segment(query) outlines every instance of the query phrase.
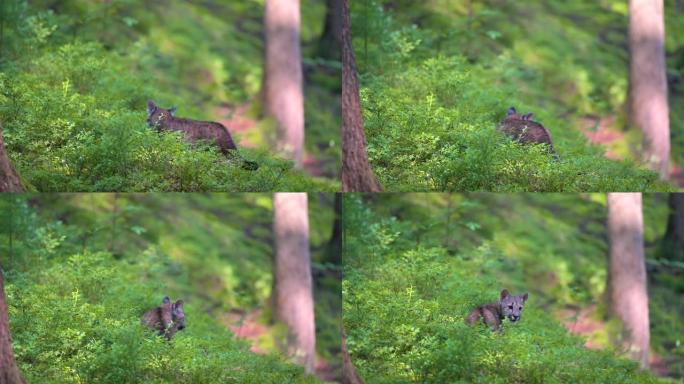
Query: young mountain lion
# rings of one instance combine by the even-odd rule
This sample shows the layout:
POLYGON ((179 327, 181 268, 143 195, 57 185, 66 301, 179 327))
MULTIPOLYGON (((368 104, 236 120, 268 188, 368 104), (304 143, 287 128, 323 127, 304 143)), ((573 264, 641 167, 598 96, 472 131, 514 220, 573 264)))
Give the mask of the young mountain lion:
MULTIPOLYGON (((221 124, 216 122, 207 122, 175 117, 176 107, 166 109, 158 107, 151 99, 147 104, 148 117, 147 122, 150 127, 155 128, 157 132, 166 131, 178 131, 184 134, 185 139, 193 143, 204 140, 215 144, 224 155, 231 156, 237 148, 227 128, 221 124)), ((259 168, 257 163, 241 159, 243 161, 242 168, 249 170, 255 170, 259 168)))
POLYGON ((528 293, 518 296, 510 295, 507 289, 503 289, 500 296, 500 300, 494 303, 483 305, 472 310, 465 320, 466 324, 472 325, 480 319, 494 331, 499 331, 503 320, 507 318, 512 322, 516 322, 520 320, 524 304, 528 297, 528 293))
POLYGON ((507 115, 502 122, 498 125, 497 129, 513 139, 518 141, 523 144, 546 144, 550 153, 556 160, 560 160, 553 145, 549 131, 538 122, 532 121, 533 113, 530 113, 522 115, 518 114, 514 107, 510 107, 507 112, 507 115))
POLYGON ((159 335, 164 336, 169 340, 171 339, 176 332, 182 330, 186 327, 185 322, 185 317, 182 300, 178 300, 174 303, 171 302, 168 296, 163 298, 162 305, 151 310, 145 313, 141 320, 142 324, 152 329, 157 330, 159 335))

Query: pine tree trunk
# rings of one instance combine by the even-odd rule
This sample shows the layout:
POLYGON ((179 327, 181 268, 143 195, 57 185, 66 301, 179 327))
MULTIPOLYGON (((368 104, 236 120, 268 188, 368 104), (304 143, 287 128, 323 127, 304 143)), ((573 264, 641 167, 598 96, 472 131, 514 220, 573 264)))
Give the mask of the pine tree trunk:
POLYGON ((275 308, 276 318, 288 326, 288 351, 310 373, 314 372, 315 356, 315 329, 312 279, 309 246, 309 231, 307 193, 275 193, 274 198, 274 208, 275 262, 275 308))
POLYGON ((343 124, 342 128, 343 150, 342 188, 343 192, 380 192, 382 189, 371 169, 368 159, 359 92, 356 64, 352 45, 349 0, 343 0, 342 45, 343 80, 342 85, 342 110, 343 124))
POLYGON ((8 156, 5 147, 2 131, 2 127, 0 125, 0 192, 21 192, 23 189, 19 177, 8 156))
POLYGON ((662 255, 668 259, 684 261, 684 193, 670 193, 668 203, 670 211, 669 214, 667 227, 662 246, 662 255))
POLYGON ((670 151, 670 138, 668 96, 664 45, 665 41, 664 13, 663 0, 630 0, 629 5, 630 84, 630 124, 642 130, 644 138, 644 153, 645 159, 651 168, 660 174, 661 180, 669 177, 668 166, 670 151))
POLYGON ((267 113, 276 120, 278 132, 278 148, 289 158, 293 160, 297 169, 302 167, 304 139, 304 110, 303 79, 300 48, 300 0, 266 0, 265 9, 265 57, 264 88, 265 106, 267 113))
POLYGON ((646 268, 645 262, 643 232, 642 197, 640 193, 608 193, 608 230, 610 247, 608 284, 610 308, 612 315, 620 319, 623 325, 622 344, 629 352, 631 358, 639 362, 642 368, 647 369, 649 365, 649 351, 650 339, 646 268))
POLYGON ((5 300, 4 281, 2 269, 0 269, 0 384, 26 384, 16 364, 12 348, 7 309, 5 300))

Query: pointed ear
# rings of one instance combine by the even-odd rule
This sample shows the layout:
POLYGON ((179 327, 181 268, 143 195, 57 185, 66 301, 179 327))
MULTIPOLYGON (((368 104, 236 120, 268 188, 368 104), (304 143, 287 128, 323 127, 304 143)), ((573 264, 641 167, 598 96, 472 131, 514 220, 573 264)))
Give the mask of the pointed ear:
POLYGON ((180 299, 176 301, 175 306, 175 307, 179 308, 183 308, 182 307, 184 303, 183 300, 180 300, 180 299))
POLYGON ((162 303, 165 304, 169 304, 170 302, 170 300, 168 296, 165 296, 163 299, 162 303))
POLYGON ((175 112, 177 111, 177 107, 173 106, 175 107, 172 107, 169 111, 171 115, 171 116, 175 116, 175 112))
POLYGON ((503 289, 500 296, 501 300, 502 300, 510 295, 509 294, 509 293, 507 289, 503 289))
POLYGON ((523 120, 531 120, 533 117, 533 113, 529 113, 523 116, 523 120))
POLYGON ((515 108, 511 106, 508 110, 507 113, 508 117, 509 116, 516 114, 516 110, 515 108))
POLYGON ((150 114, 151 115, 157 108, 156 104, 151 100, 150 99, 147 103, 147 108, 148 114, 150 114))
POLYGON ((528 299, 528 293, 524 293, 526 294, 522 295, 523 303, 527 301, 526 300, 528 299))

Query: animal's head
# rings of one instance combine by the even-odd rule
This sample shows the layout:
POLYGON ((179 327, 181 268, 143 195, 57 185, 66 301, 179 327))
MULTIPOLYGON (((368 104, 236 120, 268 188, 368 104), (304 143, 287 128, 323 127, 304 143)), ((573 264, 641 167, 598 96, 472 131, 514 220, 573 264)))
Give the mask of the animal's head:
POLYGON ((503 289, 501 292, 500 302, 501 312, 503 316, 513 322, 520 320, 524 304, 528 298, 528 294, 526 292, 524 295, 516 296, 510 294, 507 289, 503 289))
POLYGON ((178 300, 172 304, 168 296, 163 298, 162 307, 162 314, 167 316, 168 318, 164 319, 168 325, 168 337, 170 338, 176 332, 182 330, 186 327, 185 314, 183 308, 183 300, 178 300))
POLYGON ((159 129, 164 126, 166 122, 167 122, 173 118, 177 109, 175 106, 169 109, 160 108, 151 100, 147 102, 147 109, 148 115, 147 122, 149 127, 153 127, 159 129))
POLYGON ((534 116, 533 113, 530 113, 522 115, 518 113, 514 107, 510 107, 507 112, 507 116, 506 116, 505 120, 532 120, 533 116, 534 116))
POLYGON ((185 314, 183 308, 183 300, 178 300, 172 304, 172 318, 174 325, 179 331, 184 329, 186 327, 185 320, 185 314))

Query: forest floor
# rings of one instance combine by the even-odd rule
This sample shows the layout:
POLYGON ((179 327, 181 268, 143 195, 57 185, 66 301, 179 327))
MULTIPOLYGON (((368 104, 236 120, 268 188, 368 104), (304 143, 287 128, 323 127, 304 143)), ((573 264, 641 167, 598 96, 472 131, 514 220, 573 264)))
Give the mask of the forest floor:
MULTIPOLYGON (((237 338, 249 342, 250 346, 250 351, 257 354, 269 354, 261 345, 264 338, 272 337, 273 333, 272 325, 263 324, 262 310, 257 308, 249 312, 235 309, 225 313, 223 317, 223 322, 237 338)), ((316 356, 315 375, 321 380, 329 382, 338 381, 337 372, 340 368, 334 364, 329 362, 320 356, 316 356)))
MULTIPOLYGON (((624 132, 616 127, 616 118, 614 115, 602 116, 593 116, 589 115, 580 118, 580 127, 581 131, 584 135, 592 144, 601 146, 605 148, 605 157, 614 160, 623 160, 623 156, 619 155, 615 150, 615 147, 626 140, 624 132)), ((669 181, 679 188, 684 188, 684 170, 678 164, 670 163, 670 174, 669 181)), ((630 148, 633 153, 635 149, 630 148)))
MULTIPOLYGON (((570 307, 561 310, 558 314, 559 318, 563 324, 571 333, 582 337, 586 340, 584 346, 590 349, 604 349, 603 345, 597 342, 595 336, 599 333, 605 333, 606 323, 598 319, 596 312, 597 308, 595 304, 584 308, 570 307)), ((666 377, 670 375, 669 362, 657 354, 651 351, 650 356, 650 370, 655 374, 661 377, 666 377)))
MULTIPOLYGON (((215 109, 215 115, 219 117, 218 122, 224 125, 229 131, 233 135, 237 134, 240 138, 239 144, 248 148, 253 148, 257 145, 250 139, 258 128, 258 121, 249 115, 252 108, 252 103, 248 102, 240 105, 223 104, 215 109)), ((315 177, 330 177, 333 175, 327 175, 323 168, 323 160, 315 158, 312 154, 305 150, 304 154, 303 167, 306 173, 315 177)))

